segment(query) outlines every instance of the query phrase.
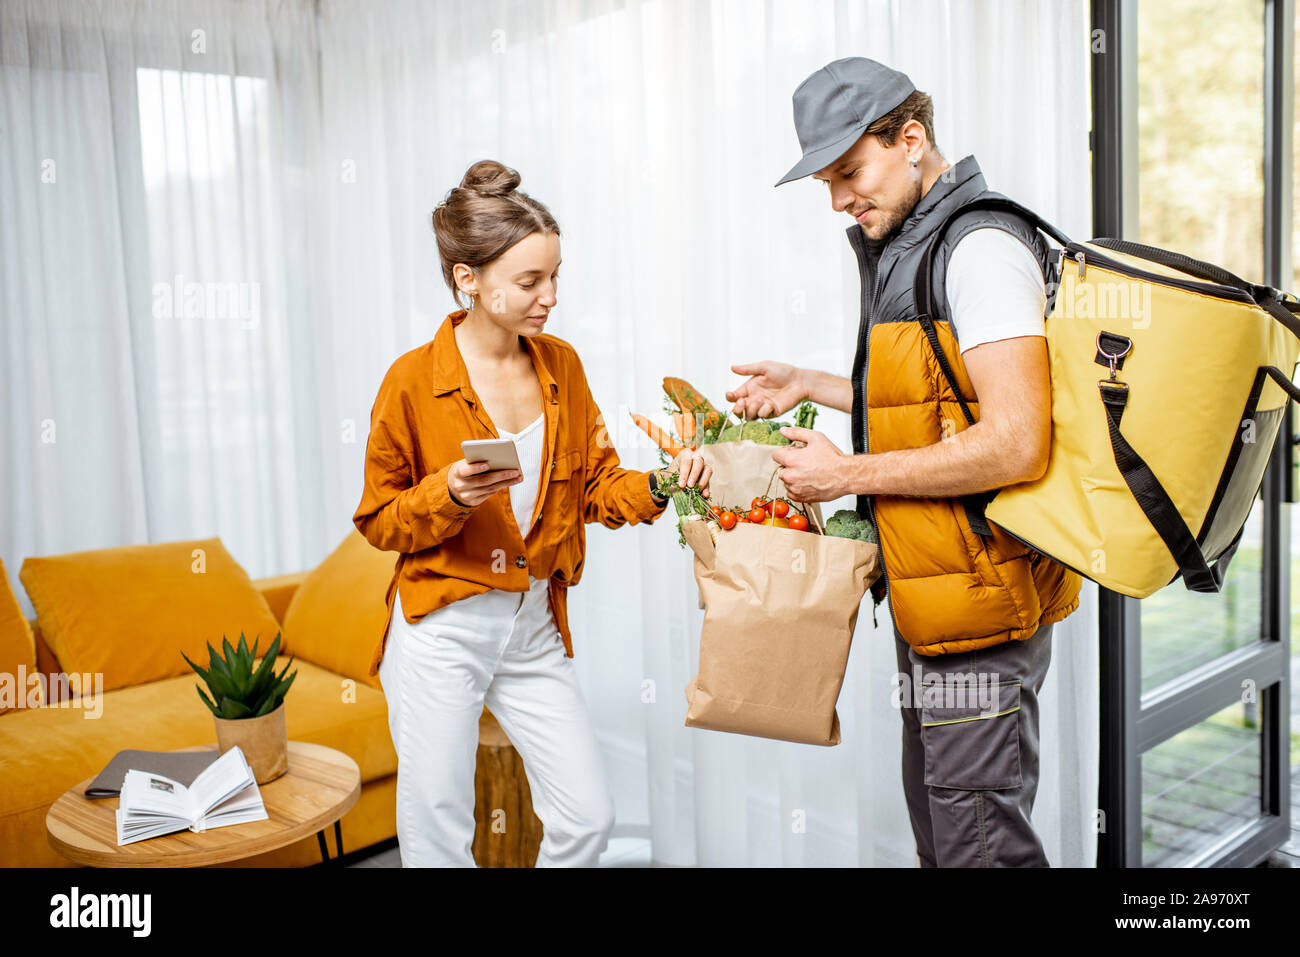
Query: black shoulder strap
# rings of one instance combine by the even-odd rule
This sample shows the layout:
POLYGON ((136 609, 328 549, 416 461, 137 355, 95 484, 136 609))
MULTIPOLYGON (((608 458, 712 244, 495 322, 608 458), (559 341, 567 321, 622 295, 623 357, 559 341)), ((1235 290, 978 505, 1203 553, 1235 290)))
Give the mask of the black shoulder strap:
POLYGON ((1071 241, 1065 234, 1030 210, 1015 201, 1003 196, 997 195, 974 199, 952 211, 936 230, 923 258, 914 281, 913 299, 916 315, 930 317, 942 316, 942 304, 938 304, 938 311, 933 300, 932 271, 937 250, 948 230, 956 219, 969 212, 985 209, 1015 213, 1025 218, 1036 228, 1046 233, 1063 246, 1071 241))
MULTIPOLYGON (((931 279, 936 251, 952 223, 961 215, 978 209, 991 209, 1017 213, 1064 245, 1070 241, 1067 236, 1027 208, 1006 197, 1000 196, 989 196, 973 200, 959 207, 947 216, 936 231, 923 257, 914 281, 913 300, 917 320, 921 325, 941 370, 960 406, 968 424, 973 425, 975 421, 964 396, 959 388, 934 326, 935 307, 931 279)), ((974 533, 986 537, 991 537, 992 533, 984 516, 986 505, 998 494, 999 488, 962 497, 969 525, 974 533)))
MULTIPOLYGON (((1187 588, 1197 592, 1219 592, 1229 562, 1241 537, 1241 531, 1212 567, 1208 564, 1200 547, 1161 483, 1144 459, 1128 442, 1121 432, 1121 420, 1128 401, 1129 388, 1126 383, 1102 379, 1098 384, 1106 416, 1114 458, 1120 472, 1136 501, 1174 558, 1187 588)), ((1263 369, 1292 399, 1300 400, 1300 390, 1280 368, 1266 365, 1263 369)))

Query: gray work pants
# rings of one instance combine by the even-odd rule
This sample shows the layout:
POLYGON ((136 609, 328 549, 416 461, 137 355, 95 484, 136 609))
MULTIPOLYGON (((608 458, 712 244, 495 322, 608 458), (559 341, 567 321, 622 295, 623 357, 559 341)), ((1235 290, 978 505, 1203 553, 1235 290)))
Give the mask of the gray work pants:
POLYGON ((1040 841, 1030 822, 1039 773, 1038 696, 1050 662, 1052 624, 1042 626, 1027 640, 1006 642, 978 651, 932 656, 918 655, 895 633, 898 668, 907 679, 900 684, 903 723, 902 768, 904 789, 920 862, 923 867, 1049 867, 1040 841))

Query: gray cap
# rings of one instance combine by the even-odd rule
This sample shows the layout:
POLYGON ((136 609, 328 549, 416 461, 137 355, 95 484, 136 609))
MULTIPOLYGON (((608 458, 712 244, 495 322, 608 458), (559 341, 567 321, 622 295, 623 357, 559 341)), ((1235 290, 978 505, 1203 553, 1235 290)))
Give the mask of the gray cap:
POLYGON ((795 125, 804 156, 775 186, 807 176, 827 166, 851 148, 867 127, 902 103, 916 88, 905 74, 863 57, 850 57, 831 62, 808 77, 793 93, 793 113, 795 125))

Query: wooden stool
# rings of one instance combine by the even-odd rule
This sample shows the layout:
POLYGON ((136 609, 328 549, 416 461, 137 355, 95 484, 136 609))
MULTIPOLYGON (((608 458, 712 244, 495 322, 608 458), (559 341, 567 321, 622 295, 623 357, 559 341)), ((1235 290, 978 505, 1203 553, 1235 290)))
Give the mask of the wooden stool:
POLYGON ((473 857, 480 867, 531 867, 535 864, 543 828, 532 807, 530 791, 522 759, 490 711, 485 707, 480 719, 475 780, 475 835, 472 846, 473 857))

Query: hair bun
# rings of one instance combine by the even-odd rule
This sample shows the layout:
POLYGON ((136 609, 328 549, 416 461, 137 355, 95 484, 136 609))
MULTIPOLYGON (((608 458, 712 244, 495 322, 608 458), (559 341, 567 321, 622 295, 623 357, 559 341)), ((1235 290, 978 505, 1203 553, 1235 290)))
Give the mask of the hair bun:
POLYGON ((460 185, 462 189, 471 190, 483 196, 503 196, 515 190, 521 182, 521 178, 517 171, 493 160, 482 160, 473 164, 465 174, 460 185))

